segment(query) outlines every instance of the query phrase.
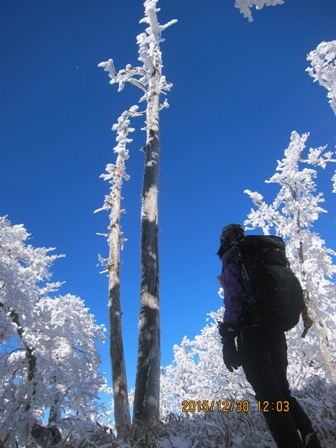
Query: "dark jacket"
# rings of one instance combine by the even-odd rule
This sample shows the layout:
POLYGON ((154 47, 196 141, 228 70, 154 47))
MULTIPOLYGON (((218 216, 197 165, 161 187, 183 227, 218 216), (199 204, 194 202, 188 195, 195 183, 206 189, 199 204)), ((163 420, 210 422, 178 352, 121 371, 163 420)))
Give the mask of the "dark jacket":
POLYGON ((229 250, 224 253, 221 259, 222 261, 222 269, 221 278, 224 291, 224 323, 236 324, 239 323, 243 316, 243 290, 242 281, 238 264, 236 263, 232 247, 229 250))

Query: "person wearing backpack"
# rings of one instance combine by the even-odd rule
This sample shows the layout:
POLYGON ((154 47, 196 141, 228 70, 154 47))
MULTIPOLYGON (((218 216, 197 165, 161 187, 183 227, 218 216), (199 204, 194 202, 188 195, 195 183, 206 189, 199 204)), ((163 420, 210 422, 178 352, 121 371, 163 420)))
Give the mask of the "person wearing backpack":
MULTIPOLYGON (((322 448, 308 416, 298 402, 291 394, 287 377, 288 358, 285 332, 297 323, 300 313, 305 311, 302 290, 297 279, 289 268, 281 238, 268 236, 245 236, 243 228, 237 224, 231 224, 223 228, 220 238, 220 247, 217 253, 223 263, 220 279, 224 292, 224 310, 223 322, 219 322, 219 331, 223 348, 223 358, 225 366, 232 372, 242 366, 247 380, 254 390, 258 406, 258 410, 262 412, 274 440, 278 448, 322 448)), ((304 322, 306 329, 313 324, 305 314, 304 322)))

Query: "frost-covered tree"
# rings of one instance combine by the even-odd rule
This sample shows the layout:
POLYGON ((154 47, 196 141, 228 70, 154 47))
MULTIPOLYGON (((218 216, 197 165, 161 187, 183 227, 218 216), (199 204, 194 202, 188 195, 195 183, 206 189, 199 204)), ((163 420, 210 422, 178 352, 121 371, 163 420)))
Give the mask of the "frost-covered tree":
POLYGON ((326 365, 335 383, 336 380, 335 358, 336 354, 336 342, 334 329, 336 322, 336 292, 334 278, 336 267, 333 263, 333 258, 336 254, 333 250, 326 248, 325 241, 312 229, 320 214, 325 212, 321 205, 324 201, 323 194, 317 192, 316 181, 317 171, 311 167, 325 168, 328 163, 336 161, 332 152, 325 152, 326 147, 310 148, 308 154, 304 156, 308 134, 300 135, 293 131, 289 146, 285 151, 284 158, 279 162, 275 173, 266 183, 278 184, 280 189, 272 204, 268 205, 264 200, 262 195, 257 192, 245 191, 254 202, 256 209, 252 209, 245 224, 250 229, 261 228, 265 234, 269 234, 273 227, 276 234, 282 237, 287 243, 287 252, 292 268, 300 280, 306 294, 306 303, 315 323, 318 334, 312 331, 312 339, 319 338, 321 352, 326 365))
POLYGON ((335 114, 336 114, 336 40, 329 42, 323 42, 318 45, 316 49, 312 51, 308 54, 307 59, 312 65, 306 69, 310 76, 328 91, 327 97, 329 98, 329 103, 335 114))
POLYGON ((284 2, 284 0, 235 0, 235 7, 239 9, 240 11, 244 16, 246 18, 252 23, 253 19, 251 9, 254 7, 258 10, 262 9, 265 6, 274 6, 285 3, 284 2))
POLYGON ((180 345, 174 345, 174 359, 173 363, 163 369, 161 380, 162 384, 161 389, 161 412, 163 416, 172 413, 180 413, 182 410, 182 402, 193 400, 209 400, 209 402, 227 399, 237 400, 245 396, 250 388, 243 376, 234 374, 230 376, 225 375, 220 338, 218 332, 216 322, 222 320, 223 312, 222 308, 215 312, 209 313, 208 323, 195 338, 194 340, 190 340, 186 335, 180 345))
POLYGON ((72 295, 68 295, 51 298, 50 294, 56 292, 60 285, 58 282, 50 283, 50 267, 58 256, 49 254, 52 249, 34 248, 27 243, 29 236, 23 225, 11 225, 6 217, 0 217, 0 400, 2 411, 0 415, 0 441, 10 446, 20 445, 27 446, 36 439, 43 446, 52 446, 71 433, 75 436, 84 437, 88 430, 94 431, 95 421, 101 411, 96 398, 99 392, 105 388, 105 380, 99 372, 100 357, 96 347, 96 342, 104 340, 103 327, 97 325, 82 300, 72 295))
MULTIPOLYGON (((172 364, 162 369, 161 384, 161 417, 167 421, 166 432, 170 430, 169 440, 179 435, 182 447, 185 441, 187 445, 195 441, 195 446, 216 447, 220 446, 245 447, 273 447, 274 443, 262 415, 258 410, 251 387, 246 380, 242 368, 232 373, 228 372, 223 363, 222 348, 216 322, 222 319, 223 307, 217 311, 210 313, 207 324, 193 340, 185 336, 181 343, 174 346, 174 358, 172 364)), ((316 365, 318 357, 311 345, 311 341, 303 340, 304 348, 310 354, 309 363, 302 353, 302 345, 297 336, 299 328, 288 333, 288 377, 292 391, 313 421, 325 448, 333 448, 336 434, 334 422, 336 401, 335 385, 331 385, 324 379, 322 370, 316 365)))
POLYGON ((158 8, 156 7, 158 0, 147 0, 144 2, 145 16, 140 22, 148 25, 144 33, 138 35, 137 40, 139 47, 139 60, 142 65, 138 67, 133 67, 129 64, 117 73, 112 60, 98 64, 108 72, 111 79, 110 84, 119 83, 119 91, 123 89, 126 81, 140 88, 143 93, 140 102, 146 101, 145 117, 146 144, 143 150, 145 154, 145 164, 143 180, 141 218, 141 292, 139 326, 138 356, 134 406, 134 420, 145 420, 159 417, 160 363, 160 315, 159 282, 158 221, 158 189, 160 145, 159 132, 159 113, 161 108, 169 106, 166 100, 161 105, 161 97, 164 92, 170 90, 171 85, 162 74, 162 55, 159 44, 164 40, 161 36, 162 32, 176 21, 171 21, 165 25, 159 25, 157 17, 158 8))
POLYGON ((131 423, 128 396, 126 369, 122 333, 122 329, 120 295, 120 250, 124 243, 124 238, 121 229, 120 219, 123 210, 121 203, 122 198, 121 193, 123 181, 129 179, 125 165, 126 161, 129 157, 129 151, 126 146, 133 141, 128 135, 135 130, 130 127, 130 118, 137 115, 138 106, 133 106, 130 110, 122 113, 117 122, 111 129, 117 133, 116 140, 118 145, 113 149, 117 156, 116 164, 108 164, 106 167, 106 173, 100 176, 111 184, 110 194, 106 196, 103 207, 96 211, 105 210, 110 210, 110 217, 109 232, 107 236, 109 249, 109 256, 108 260, 102 260, 106 267, 108 272, 109 284, 109 298, 108 302, 110 330, 110 354, 112 370, 112 374, 114 409, 114 415, 116 428, 119 435, 129 427, 131 423))

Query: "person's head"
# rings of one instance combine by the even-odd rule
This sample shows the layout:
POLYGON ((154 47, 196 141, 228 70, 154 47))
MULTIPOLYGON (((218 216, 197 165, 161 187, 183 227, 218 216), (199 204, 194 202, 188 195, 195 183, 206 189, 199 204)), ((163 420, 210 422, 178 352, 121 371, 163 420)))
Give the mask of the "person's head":
POLYGON ((242 226, 238 224, 232 224, 225 226, 222 230, 220 237, 220 247, 217 253, 217 255, 221 258, 226 251, 236 242, 238 242, 243 239, 244 235, 244 230, 242 226))

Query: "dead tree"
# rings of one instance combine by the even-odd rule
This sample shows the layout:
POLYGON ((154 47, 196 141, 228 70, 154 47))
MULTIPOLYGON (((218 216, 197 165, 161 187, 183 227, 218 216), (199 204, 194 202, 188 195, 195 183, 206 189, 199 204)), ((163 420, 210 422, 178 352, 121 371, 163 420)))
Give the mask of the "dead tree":
POLYGON ((108 242, 109 250, 109 257, 106 264, 108 273, 109 285, 109 296, 108 301, 110 332, 110 355, 112 371, 114 410, 115 422, 118 436, 121 436, 129 428, 131 423, 128 396, 126 369, 122 333, 122 316, 120 300, 120 251, 124 241, 121 229, 120 218, 123 211, 121 204, 121 191, 123 180, 128 180, 130 176, 126 175, 125 162, 129 158, 127 146, 132 140, 128 138, 128 134, 135 130, 129 127, 130 123, 130 116, 135 116, 137 107, 133 107, 130 111, 125 111, 119 118, 117 123, 111 129, 117 132, 117 145, 113 150, 118 154, 116 164, 108 164, 106 167, 106 173, 100 176, 105 180, 109 181, 111 185, 110 194, 106 196, 103 207, 96 211, 105 210, 110 210, 108 242))
POLYGON ((159 418, 160 364, 160 315, 159 282, 158 220, 158 191, 160 143, 159 134, 159 113, 162 107, 168 107, 167 100, 161 104, 160 99, 162 92, 170 90, 171 86, 162 74, 162 57, 160 49, 161 34, 164 29, 176 22, 176 19, 162 26, 158 22, 156 5, 159 0, 145 0, 145 17, 140 21, 148 25, 145 32, 136 37, 139 47, 139 60, 143 65, 139 67, 133 67, 129 64, 117 73, 112 59, 99 65, 109 73, 111 84, 118 83, 120 92, 127 81, 140 88, 144 94, 139 102, 146 101, 146 144, 144 148, 145 158, 142 197, 141 226, 141 292, 139 326, 138 355, 134 407, 134 421, 144 421, 159 418))

